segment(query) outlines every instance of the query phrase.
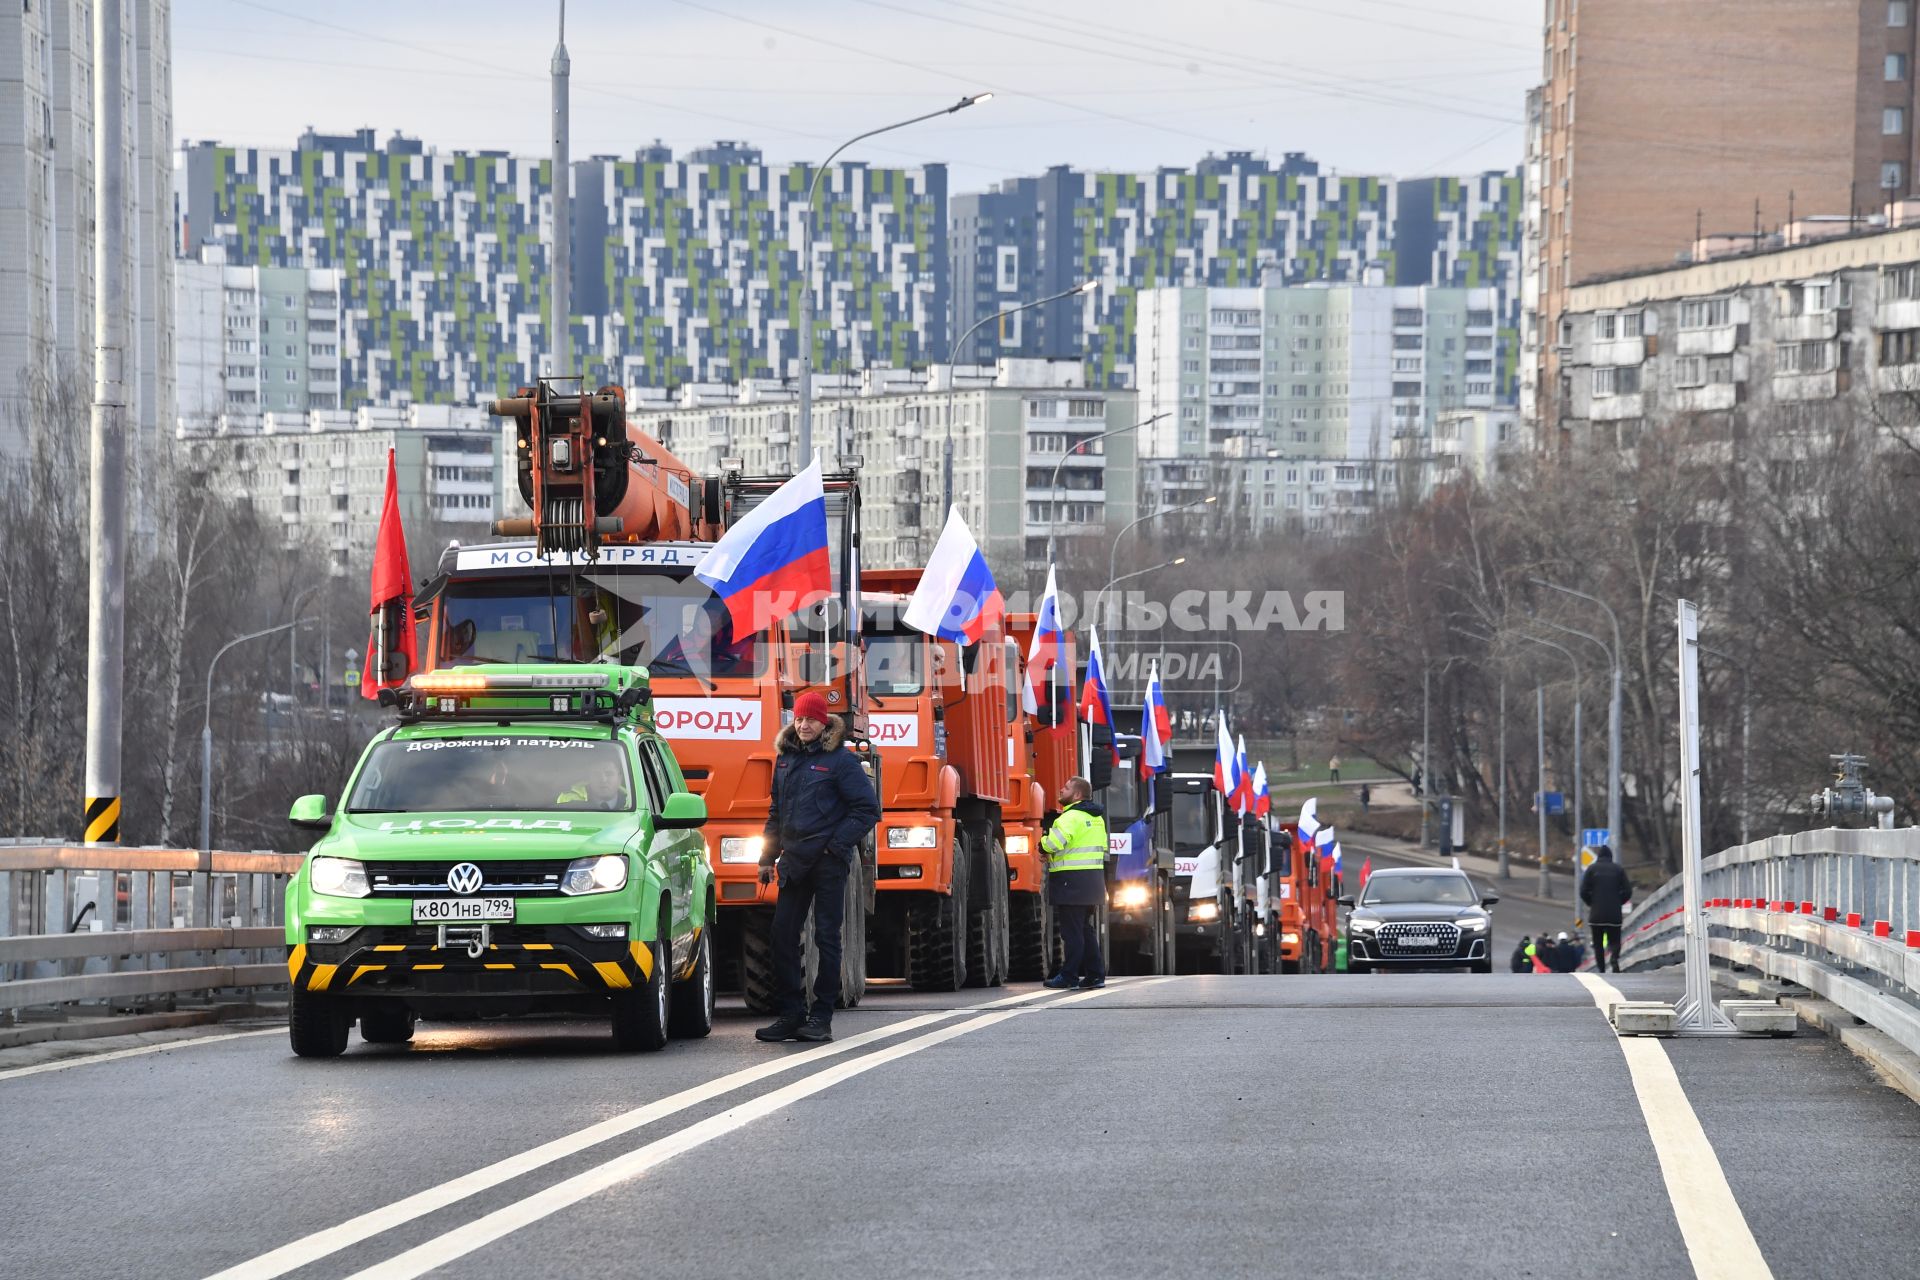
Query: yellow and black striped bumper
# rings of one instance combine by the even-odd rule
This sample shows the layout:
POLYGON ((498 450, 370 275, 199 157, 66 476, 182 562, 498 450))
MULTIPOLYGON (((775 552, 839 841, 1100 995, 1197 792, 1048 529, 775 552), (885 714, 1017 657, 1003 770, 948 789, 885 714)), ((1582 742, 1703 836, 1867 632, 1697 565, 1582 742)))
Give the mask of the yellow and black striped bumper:
POLYGON ((449 994, 454 992, 520 994, 542 991, 608 992, 642 986, 651 979, 654 962, 652 950, 640 942, 587 943, 570 930, 554 930, 556 941, 495 943, 473 957, 464 944, 441 947, 428 943, 364 943, 353 940, 338 945, 300 944, 289 947, 288 966, 290 981, 298 990, 344 994, 421 990, 449 994))

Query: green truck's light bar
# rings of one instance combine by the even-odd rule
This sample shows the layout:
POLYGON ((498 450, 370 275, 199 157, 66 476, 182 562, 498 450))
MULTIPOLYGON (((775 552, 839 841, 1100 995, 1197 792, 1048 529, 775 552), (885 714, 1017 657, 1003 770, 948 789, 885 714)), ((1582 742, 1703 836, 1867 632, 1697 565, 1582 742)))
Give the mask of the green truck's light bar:
POLYGON ((521 720, 591 720, 610 724, 633 716, 652 699, 645 668, 574 665, 530 667, 505 663, 500 668, 439 670, 417 674, 401 690, 382 690, 381 704, 397 707, 402 720, 441 719, 471 719, 498 722, 521 720))

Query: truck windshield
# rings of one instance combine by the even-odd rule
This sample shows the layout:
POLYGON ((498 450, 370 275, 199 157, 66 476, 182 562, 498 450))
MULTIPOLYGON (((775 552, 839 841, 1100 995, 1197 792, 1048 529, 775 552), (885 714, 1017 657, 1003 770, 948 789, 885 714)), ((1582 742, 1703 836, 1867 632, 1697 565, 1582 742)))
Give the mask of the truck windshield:
POLYGON ((654 676, 746 677, 761 675, 765 666, 764 633, 736 640, 725 604, 700 581, 658 572, 591 572, 546 578, 450 581, 443 596, 439 660, 444 667, 481 663, 608 660, 648 667, 654 676))
POLYGON ((1192 848, 1203 847, 1214 842, 1214 797, 1212 791, 1195 791, 1179 790, 1173 795, 1173 837, 1176 848, 1192 848))
POLYGON ((868 690, 879 698, 918 696, 924 689, 923 665, 925 638, 917 633, 894 635, 881 634, 868 636, 865 641, 865 673, 868 690))
POLYGON ((1140 817, 1137 763, 1131 760, 1123 760, 1114 770, 1107 792, 1105 804, 1109 817, 1110 827, 1128 824, 1140 817))
POLYGON ((617 741, 502 734, 485 736, 391 740, 376 745, 360 771, 347 805, 350 812, 373 813, 532 811, 628 811, 634 807, 631 779, 623 745, 617 741))

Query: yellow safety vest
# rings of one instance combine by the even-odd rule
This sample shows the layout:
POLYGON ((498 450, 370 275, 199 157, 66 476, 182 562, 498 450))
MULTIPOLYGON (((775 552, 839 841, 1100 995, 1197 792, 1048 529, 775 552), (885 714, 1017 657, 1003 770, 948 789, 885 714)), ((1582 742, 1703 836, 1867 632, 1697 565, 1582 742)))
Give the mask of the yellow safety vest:
POLYGON ((1048 872, 1061 872, 1077 870, 1103 870, 1109 847, 1108 833, 1104 819, 1081 809, 1076 804, 1070 806, 1060 814, 1040 844, 1047 857, 1048 872))

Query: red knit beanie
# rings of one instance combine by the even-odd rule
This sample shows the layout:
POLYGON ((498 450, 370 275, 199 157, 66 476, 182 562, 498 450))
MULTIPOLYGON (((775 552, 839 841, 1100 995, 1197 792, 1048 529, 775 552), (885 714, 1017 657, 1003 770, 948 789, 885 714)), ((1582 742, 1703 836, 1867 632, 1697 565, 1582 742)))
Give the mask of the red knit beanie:
POLYGON ((822 724, 826 724, 831 713, 828 702, 823 695, 815 691, 801 693, 794 703, 793 712, 795 718, 807 718, 822 724))

